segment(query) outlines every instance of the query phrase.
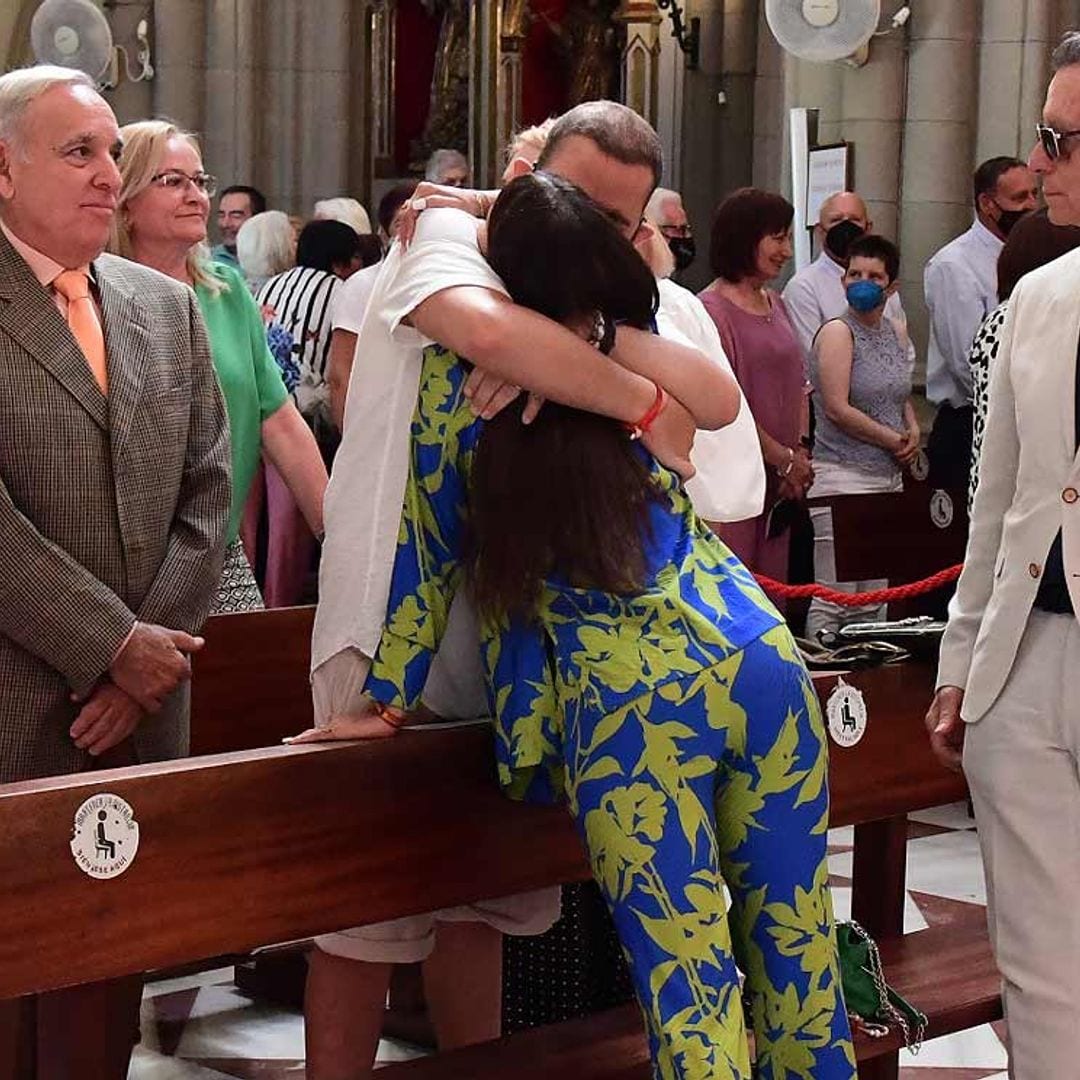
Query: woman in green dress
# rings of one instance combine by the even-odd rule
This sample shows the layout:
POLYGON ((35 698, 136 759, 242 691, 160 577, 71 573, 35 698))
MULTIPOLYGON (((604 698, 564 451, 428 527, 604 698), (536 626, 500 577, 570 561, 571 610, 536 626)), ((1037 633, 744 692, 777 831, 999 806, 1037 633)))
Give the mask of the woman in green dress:
POLYGON ((204 172, 196 138, 165 121, 153 120, 126 125, 121 131, 124 146, 119 162, 122 184, 110 250, 168 274, 194 288, 207 329, 214 364, 229 416, 233 488, 225 565, 214 611, 236 611, 262 607, 262 600, 238 537, 244 504, 263 451, 282 475, 314 535, 322 536, 322 503, 328 476, 313 435, 288 394, 269 349, 262 315, 238 271, 210 261, 204 240, 214 179, 204 172))

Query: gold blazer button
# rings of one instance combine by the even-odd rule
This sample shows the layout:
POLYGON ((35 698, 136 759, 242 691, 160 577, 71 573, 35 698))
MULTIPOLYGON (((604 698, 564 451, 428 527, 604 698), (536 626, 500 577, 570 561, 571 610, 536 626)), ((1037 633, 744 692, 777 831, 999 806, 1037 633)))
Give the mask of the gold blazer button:
POLYGON ((1062 498, 1065 503, 1072 504, 1076 502, 1080 496, 1080 492, 1078 492, 1076 488, 1070 486, 1064 489, 1062 493, 1062 498))

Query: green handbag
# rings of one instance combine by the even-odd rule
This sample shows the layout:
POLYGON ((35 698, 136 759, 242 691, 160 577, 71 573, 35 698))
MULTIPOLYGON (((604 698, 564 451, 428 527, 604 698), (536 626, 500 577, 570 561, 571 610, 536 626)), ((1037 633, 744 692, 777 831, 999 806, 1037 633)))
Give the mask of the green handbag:
POLYGON ((883 1037, 888 1034, 891 1024, 899 1027, 903 1034, 905 1046, 917 1053, 923 1039, 928 1021, 926 1016, 888 986, 885 980, 878 948, 871 936, 856 921, 838 923, 836 930, 842 987, 847 1010, 866 1033, 874 1037, 883 1037))

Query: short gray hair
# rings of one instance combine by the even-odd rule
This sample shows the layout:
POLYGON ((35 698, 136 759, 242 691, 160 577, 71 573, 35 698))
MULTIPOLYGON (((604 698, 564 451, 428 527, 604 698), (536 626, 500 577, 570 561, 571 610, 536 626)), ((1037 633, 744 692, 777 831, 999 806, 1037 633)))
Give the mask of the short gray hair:
POLYGON ((664 204, 670 201, 676 201, 682 203, 681 195, 672 189, 656 187, 646 204, 645 213, 655 224, 662 226, 668 224, 666 216, 663 212, 664 204))
POLYGON ((287 214, 281 211, 271 210, 253 216, 243 223, 236 236, 237 258, 244 276, 255 288, 259 287, 270 278, 295 266, 295 231, 287 214))
POLYGON ((1054 50, 1051 57, 1051 68, 1055 72, 1070 66, 1080 65, 1080 31, 1073 30, 1065 33, 1057 46, 1054 50))
POLYGON ((452 168, 461 167, 469 172, 469 164, 467 158, 458 150, 446 148, 436 149, 430 156, 425 167, 425 180, 437 183, 441 183, 447 170, 452 168))
POLYGON ((97 91, 97 86, 89 76, 79 70, 53 65, 39 65, 12 71, 0 76, 0 141, 18 146, 21 140, 21 121, 27 109, 38 97, 57 86, 63 85, 82 86, 97 91))
POLYGON ((363 205, 351 197, 336 197, 316 201, 313 210, 313 220, 334 220, 348 225, 359 235, 372 233, 370 219, 363 205))

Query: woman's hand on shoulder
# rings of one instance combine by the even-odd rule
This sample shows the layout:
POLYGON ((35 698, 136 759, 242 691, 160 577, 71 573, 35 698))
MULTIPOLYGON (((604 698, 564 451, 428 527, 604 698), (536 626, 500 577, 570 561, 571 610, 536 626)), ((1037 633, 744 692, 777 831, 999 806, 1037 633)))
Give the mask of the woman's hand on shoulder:
POLYGON ((404 249, 408 247, 414 236, 419 215, 424 209, 447 208, 461 210, 477 218, 486 218, 495 197, 494 193, 477 190, 460 188, 436 184, 428 181, 422 181, 415 190, 412 196, 402 207, 398 221, 397 238, 404 249))

